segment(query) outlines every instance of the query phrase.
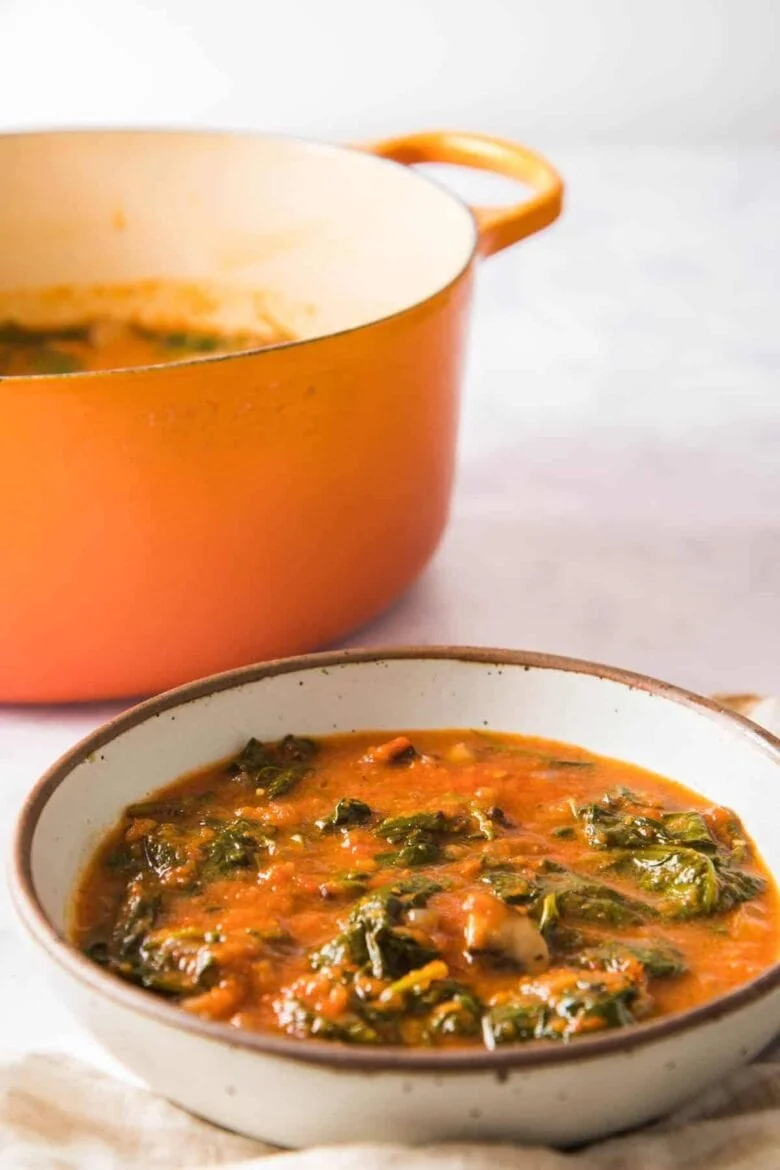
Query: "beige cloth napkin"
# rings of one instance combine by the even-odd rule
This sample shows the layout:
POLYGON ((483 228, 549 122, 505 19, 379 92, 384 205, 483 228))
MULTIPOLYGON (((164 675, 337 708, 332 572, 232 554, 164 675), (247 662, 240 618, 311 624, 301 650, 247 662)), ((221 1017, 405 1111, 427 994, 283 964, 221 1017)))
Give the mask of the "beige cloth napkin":
MULTIPOLYGON (((669 1117, 642 1130, 567 1153, 542 1148, 450 1143, 419 1147, 385 1144, 341 1145, 288 1153, 229 1133, 194 1118, 160 1098, 66 1058, 35 1055, 0 1069, 0 1170, 242 1170, 540 1170, 780 1170, 780 1042, 758 1060, 669 1117)), ((731 695, 726 701, 764 725, 780 731, 780 700, 731 695)))

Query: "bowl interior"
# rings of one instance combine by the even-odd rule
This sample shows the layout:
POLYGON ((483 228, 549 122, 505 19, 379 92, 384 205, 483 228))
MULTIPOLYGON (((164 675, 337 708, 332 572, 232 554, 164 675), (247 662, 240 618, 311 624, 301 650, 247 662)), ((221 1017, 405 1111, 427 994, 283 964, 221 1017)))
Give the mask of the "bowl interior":
MULTIPOLYGON (((275 136, 209 133, 99 132, 0 135, 0 172, 3 176, 0 234, 4 242, 0 265, 0 314, 20 316, 33 325, 40 313, 23 290, 54 286, 81 286, 81 292, 47 302, 46 313, 58 320, 70 313, 89 312, 102 284, 123 285, 161 279, 180 283, 181 311, 197 306, 199 326, 208 327, 208 297, 214 299, 215 326, 253 330, 259 317, 275 320, 299 339, 319 336, 364 324, 410 307, 446 287, 467 264, 475 245, 475 226, 468 209, 453 196, 413 170, 362 152, 275 136), (193 285, 205 291, 199 297, 187 291, 193 285)), ((160 311, 177 310, 161 296, 160 311)))
POLYGON ((775 876, 780 872, 780 751, 762 733, 660 685, 603 674, 588 665, 541 660, 500 662, 436 656, 425 657, 316 656, 312 661, 257 668, 197 684, 143 704, 94 736, 51 776, 49 796, 34 827, 31 848, 32 877, 42 908, 57 931, 65 930, 73 885, 102 834, 115 823, 124 807, 183 774, 237 751, 250 735, 273 739, 290 732, 317 735, 361 729, 483 728, 548 737, 642 766, 683 783, 715 801, 736 810, 775 876))

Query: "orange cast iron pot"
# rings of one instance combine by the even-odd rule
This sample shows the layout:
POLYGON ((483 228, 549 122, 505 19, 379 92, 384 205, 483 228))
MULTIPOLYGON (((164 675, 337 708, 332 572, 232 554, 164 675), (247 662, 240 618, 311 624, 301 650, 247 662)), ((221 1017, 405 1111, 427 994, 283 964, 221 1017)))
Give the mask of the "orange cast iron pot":
POLYGON ((287 328, 296 340, 240 354, 117 371, 1 378, 0 481, 0 701, 80 701, 150 692, 253 660, 305 651, 330 641, 374 616, 414 579, 432 554, 446 522, 453 471, 461 365, 474 262, 550 224, 560 212, 562 185, 552 167, 528 149, 501 140, 461 133, 425 133, 352 149, 265 135, 92 131, 0 136, 0 298, 51 285, 66 289, 159 280, 222 290, 234 323, 253 305, 287 328), (434 161, 478 167, 516 178, 532 188, 531 200, 501 209, 474 210, 407 164, 434 161))

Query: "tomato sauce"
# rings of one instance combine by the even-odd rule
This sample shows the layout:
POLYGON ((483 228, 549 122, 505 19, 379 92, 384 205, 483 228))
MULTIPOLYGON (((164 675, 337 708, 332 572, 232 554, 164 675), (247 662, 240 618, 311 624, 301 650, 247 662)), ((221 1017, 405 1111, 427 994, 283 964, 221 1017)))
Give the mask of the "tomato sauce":
POLYGON ((109 971, 172 1000, 191 1013, 242 1028, 348 1043, 408 1045, 488 1045, 569 1038, 693 1007, 753 979, 779 957, 778 892, 736 817, 680 785, 633 766, 542 739, 462 730, 355 734, 248 744, 240 756, 191 775, 129 810, 90 863, 75 899, 72 938, 109 971))

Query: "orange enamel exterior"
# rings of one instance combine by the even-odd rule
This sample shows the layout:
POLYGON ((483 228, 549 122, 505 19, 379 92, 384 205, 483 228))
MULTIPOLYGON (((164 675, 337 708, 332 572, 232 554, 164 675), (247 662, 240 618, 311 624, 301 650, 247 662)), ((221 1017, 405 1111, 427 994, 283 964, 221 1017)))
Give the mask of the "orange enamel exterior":
MULTIPOLYGON (((3 501, 0 571, 0 701, 81 701, 156 691, 221 669, 318 647, 373 617, 416 577, 432 553, 446 524, 455 453, 459 386, 474 256, 446 287, 405 311, 342 332, 261 351, 140 370, 1 380, 0 497, 3 501)), ((528 178, 538 193, 530 203, 480 216, 478 251, 491 252, 543 226, 558 215, 561 187, 551 168, 519 147, 458 135, 425 135, 374 147, 377 153, 404 161, 465 161, 528 178)))

